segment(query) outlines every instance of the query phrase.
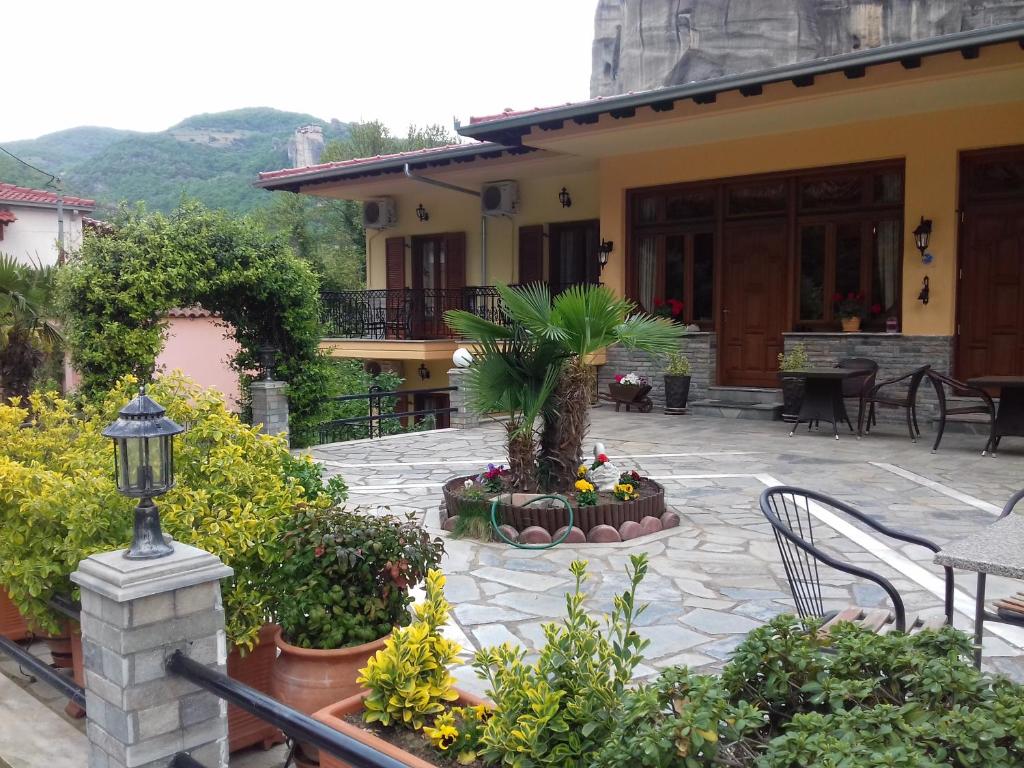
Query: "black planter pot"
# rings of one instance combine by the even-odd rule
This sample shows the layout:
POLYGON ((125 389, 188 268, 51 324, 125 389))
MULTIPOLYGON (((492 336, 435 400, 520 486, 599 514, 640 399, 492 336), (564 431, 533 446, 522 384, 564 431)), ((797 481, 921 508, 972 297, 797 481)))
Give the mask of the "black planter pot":
POLYGON ((685 414, 691 381, 691 376, 671 375, 664 375, 665 391, 665 413, 670 414, 685 414))
POLYGON ((804 379, 800 376, 790 375, 784 372, 780 372, 779 377, 783 394, 783 410, 782 419, 786 422, 795 422, 801 409, 804 392, 804 379))

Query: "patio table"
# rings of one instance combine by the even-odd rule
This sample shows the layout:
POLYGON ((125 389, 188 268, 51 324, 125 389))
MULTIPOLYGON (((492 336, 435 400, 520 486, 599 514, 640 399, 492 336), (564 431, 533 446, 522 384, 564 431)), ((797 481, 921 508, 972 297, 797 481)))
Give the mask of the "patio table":
POLYGON ((983 376, 969 379, 968 384, 978 388, 999 390, 999 403, 995 419, 992 425, 990 436, 982 455, 990 451, 994 458, 1002 436, 1024 437, 1024 376, 983 376))
POLYGON ((822 420, 832 423, 835 439, 839 440, 838 423, 844 420, 853 432, 853 427, 847 414, 843 396, 843 380, 864 375, 865 371, 860 369, 830 368, 814 368, 795 371, 787 371, 787 375, 800 376, 804 381, 804 392, 800 411, 790 433, 792 437, 798 425, 802 422, 817 422, 822 420))
POLYGON ((935 555, 934 562, 943 566, 977 572, 977 584, 975 618, 975 666, 980 668, 982 652, 981 644, 984 622, 988 621, 1024 627, 1024 615, 1019 619, 989 611, 985 607, 986 576, 990 574, 1024 580, 1024 515, 1010 514, 974 534, 953 542, 935 555))

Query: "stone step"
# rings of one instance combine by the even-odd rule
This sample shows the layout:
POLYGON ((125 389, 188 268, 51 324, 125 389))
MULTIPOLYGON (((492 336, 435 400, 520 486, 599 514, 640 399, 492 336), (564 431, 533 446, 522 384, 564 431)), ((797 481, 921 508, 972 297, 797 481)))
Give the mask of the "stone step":
POLYGON ((763 420, 777 420, 781 419, 782 403, 740 402, 733 400, 726 400, 709 398, 688 403, 688 412, 693 415, 763 420))
POLYGON ((707 397, 711 400, 740 403, 775 404, 781 404, 783 401, 781 389, 744 387, 708 386, 707 397))

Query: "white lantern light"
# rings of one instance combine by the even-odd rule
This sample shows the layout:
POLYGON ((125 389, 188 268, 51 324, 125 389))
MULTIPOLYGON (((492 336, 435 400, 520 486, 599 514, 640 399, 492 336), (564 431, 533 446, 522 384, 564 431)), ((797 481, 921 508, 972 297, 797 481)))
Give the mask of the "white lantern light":
POLYGON ((474 358, 470 352, 465 347, 459 347, 453 354, 452 359, 455 366, 459 368, 467 368, 471 366, 474 358))

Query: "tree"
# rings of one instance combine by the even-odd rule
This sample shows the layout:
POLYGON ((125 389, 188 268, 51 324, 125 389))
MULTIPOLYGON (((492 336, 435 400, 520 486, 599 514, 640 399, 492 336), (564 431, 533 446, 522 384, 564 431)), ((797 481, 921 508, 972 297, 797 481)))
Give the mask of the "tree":
POLYGON ((59 326, 50 318, 55 268, 38 263, 22 264, 11 255, 0 253, 0 401, 28 396, 35 373, 44 361, 46 353, 60 347, 63 339, 59 326))
POLYGON ((519 288, 498 287, 507 324, 497 324, 460 309, 445 313, 446 322, 457 332, 481 343, 482 353, 472 367, 469 378, 470 401, 482 414, 508 407, 518 425, 509 432, 509 461, 515 473, 515 462, 523 462, 524 446, 517 442, 527 430, 533 435, 534 423, 531 414, 542 419, 536 465, 543 488, 567 490, 573 486, 588 426, 588 357, 613 343, 662 354, 677 350, 684 328, 666 319, 635 313, 636 307, 629 299, 618 298, 607 286, 572 286, 552 300, 548 285, 539 283, 519 288))

